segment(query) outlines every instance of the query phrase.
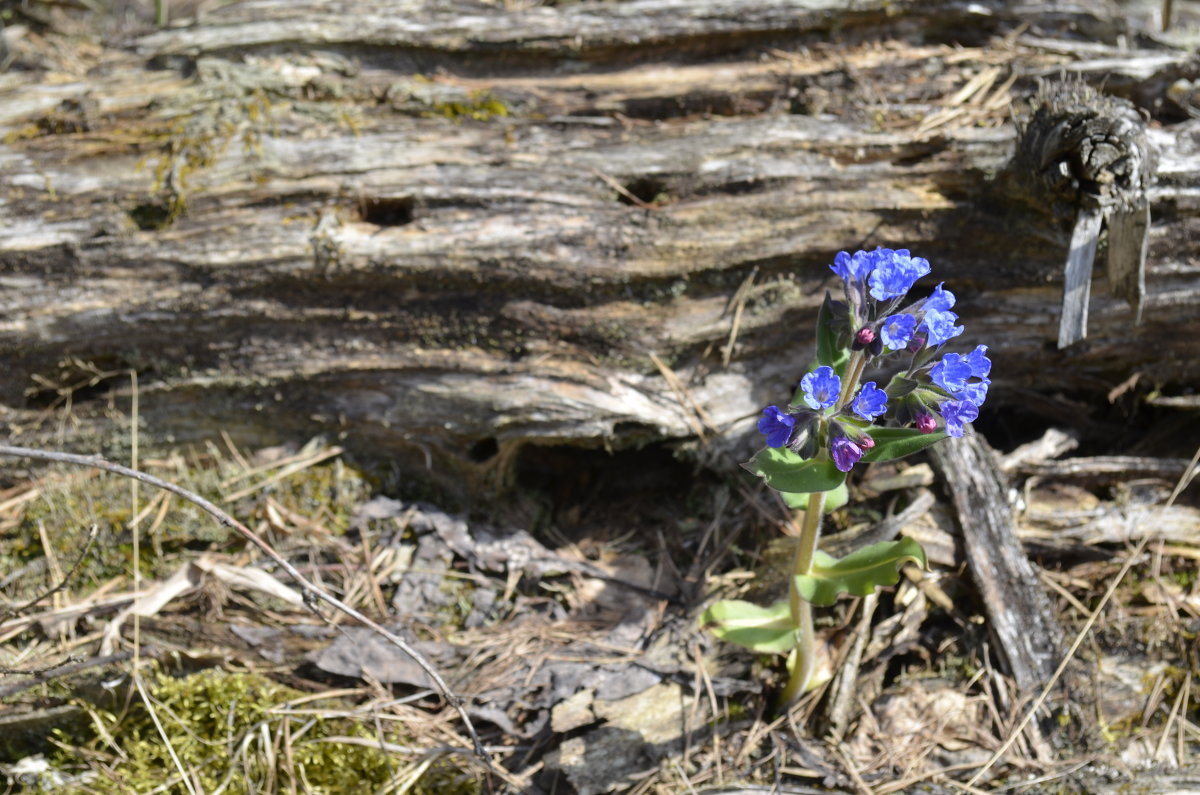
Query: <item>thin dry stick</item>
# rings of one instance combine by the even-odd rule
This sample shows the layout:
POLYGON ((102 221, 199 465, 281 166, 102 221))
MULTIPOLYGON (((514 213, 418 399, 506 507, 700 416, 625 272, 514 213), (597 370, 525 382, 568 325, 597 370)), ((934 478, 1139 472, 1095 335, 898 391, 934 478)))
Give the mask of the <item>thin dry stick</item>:
MULTIPOLYGON (((138 479, 130 479, 132 554, 133 592, 140 594, 141 589, 140 544, 140 517, 138 507, 139 500, 138 479)), ((131 467, 135 470, 139 467, 139 394, 136 368, 130 371, 131 387, 131 450, 130 457, 131 467)), ((133 672, 136 679, 140 666, 140 650, 141 646, 140 623, 140 611, 133 609, 133 672)), ((148 700, 145 705, 157 724, 157 717, 153 715, 154 707, 148 700)))
POLYGON ((1179 713, 1179 711, 1186 689, 1181 689, 1176 695, 1175 699, 1169 714, 1158 743, 1151 758, 1152 762, 1159 761, 1163 755, 1175 721, 1179 713))
POLYGON ((73 662, 45 669, 23 670, 0 669, 0 673, 18 675, 29 675, 31 679, 17 683, 0 687, 0 698, 6 698, 39 686, 46 682, 90 668, 128 660, 132 655, 128 650, 111 655, 73 662))
POLYGON ((98 531, 97 524, 91 524, 86 545, 68 572, 62 576, 59 582, 48 591, 32 598, 24 604, 14 608, 8 608, 0 612, 0 621, 4 621, 11 617, 19 615, 41 601, 61 591, 75 575, 94 544, 98 531))
POLYGON ((646 202, 635 195, 613 178, 597 169, 592 169, 593 174, 599 178, 634 205, 642 209, 649 210, 657 210, 661 208, 653 203, 646 202))
POLYGON ((1200 462, 1200 448, 1198 448, 1168 499, 1166 504, 1167 508, 1171 506, 1179 495, 1197 474, 1197 463, 1200 462))
POLYGON ((741 324, 746 302, 754 283, 759 268, 755 266, 747 277, 737 289, 729 304, 734 310, 729 339, 723 351, 722 361, 724 366, 728 367, 732 356, 741 324))
MULTIPOLYGON (((1187 721, 1185 716, 1178 724, 1176 763, 1180 768, 1186 767, 1186 758, 1185 760, 1186 747, 1184 739, 1184 729, 1187 721)), ((1190 694, 1192 679, 1191 671, 1188 671, 1186 675, 1183 690, 1184 695, 1181 715, 1188 715, 1190 694)))
POLYGON ((234 530, 279 566, 301 587, 306 603, 318 599, 359 622, 411 657, 435 684, 440 694, 458 713, 471 740, 475 753, 488 769, 492 769, 491 761, 478 736, 460 698, 456 696, 433 666, 420 653, 401 638, 309 581, 303 574, 251 530, 208 500, 180 486, 140 471, 112 463, 98 456, 89 456, 4 445, 0 445, 0 456, 19 457, 94 468, 125 476, 170 492, 196 505, 216 519, 221 525, 234 530))
POLYGON ((672 369, 665 364, 655 353, 651 352, 648 356, 656 366, 674 393, 685 420, 704 445, 708 444, 705 428, 716 431, 713 425, 703 408, 690 396, 689 391, 672 369))

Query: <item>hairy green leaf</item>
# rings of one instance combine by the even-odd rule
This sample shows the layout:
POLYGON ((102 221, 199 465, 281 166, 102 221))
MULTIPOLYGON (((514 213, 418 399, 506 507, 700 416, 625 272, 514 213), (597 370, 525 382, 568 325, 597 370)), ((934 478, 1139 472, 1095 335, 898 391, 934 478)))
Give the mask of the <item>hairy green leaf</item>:
POLYGON ((786 653, 795 647, 796 641, 795 635, 796 629, 792 622, 788 603, 784 601, 765 608, 746 601, 728 600, 712 604, 701 616, 701 623, 720 639, 760 653, 786 653))
POLYGON ((862 462, 883 462, 905 457, 928 447, 948 437, 944 430, 931 433, 924 433, 914 428, 873 428, 869 432, 876 445, 862 457, 862 462))
POLYGON ((857 596, 866 596, 879 587, 893 585, 899 580, 899 570, 904 563, 911 562, 926 567, 926 555, 921 545, 913 539, 905 537, 899 540, 874 544, 855 551, 840 559, 834 558, 818 550, 815 554, 811 572, 807 575, 796 575, 794 579, 798 591, 803 598, 815 605, 825 606, 834 604, 839 595, 847 593, 857 596))
MULTIPOLYGON (((828 514, 845 505, 848 501, 849 492, 844 481, 842 484, 825 493, 824 512, 828 514)), ((810 493, 780 492, 787 505, 794 509, 807 509, 810 493)))
POLYGON ((804 459, 787 449, 766 447, 762 449, 749 461, 741 465, 747 470, 764 478, 771 487, 784 492, 805 493, 829 491, 845 483, 846 473, 839 472, 831 459, 804 459))

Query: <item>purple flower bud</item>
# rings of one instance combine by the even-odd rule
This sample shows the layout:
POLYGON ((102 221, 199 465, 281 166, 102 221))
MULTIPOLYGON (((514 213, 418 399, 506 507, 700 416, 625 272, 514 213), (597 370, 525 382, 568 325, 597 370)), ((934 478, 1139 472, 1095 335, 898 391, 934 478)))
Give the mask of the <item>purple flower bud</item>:
POLYGON ((854 342, 857 350, 869 345, 874 342, 876 337, 874 331, 868 327, 862 327, 855 335, 854 342))
POLYGON ((835 465, 839 471, 849 472, 864 454, 863 448, 850 439, 844 436, 833 439, 831 446, 831 452, 835 465))
POLYGON ((931 413, 923 412, 915 416, 915 425, 918 430, 926 434, 934 432, 937 427, 937 422, 931 413))
POLYGON ((875 440, 869 435, 864 433, 858 438, 857 443, 864 451, 868 451, 874 448, 876 444, 875 440))

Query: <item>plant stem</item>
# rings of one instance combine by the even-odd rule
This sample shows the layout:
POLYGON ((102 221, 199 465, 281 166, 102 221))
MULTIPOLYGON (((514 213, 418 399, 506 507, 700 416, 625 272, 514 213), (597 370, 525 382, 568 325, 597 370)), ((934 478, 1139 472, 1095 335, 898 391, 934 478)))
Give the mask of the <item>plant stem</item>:
POLYGON ((849 401, 851 397, 856 391, 866 363, 866 355, 861 351, 854 351, 846 367, 846 376, 843 380, 843 386, 835 410, 840 411, 849 401))
POLYGON ((811 572, 813 559, 820 533, 820 526, 825 500, 825 492, 816 492, 810 494, 799 541, 793 562, 792 575, 789 579, 789 605, 792 621, 797 630, 796 661, 790 673, 788 682, 779 699, 780 710, 785 709, 800 695, 806 691, 815 669, 815 636, 811 603, 803 599, 797 589, 794 575, 805 575, 811 572))
MULTIPOLYGON (((795 649, 796 661, 790 673, 788 682, 780 697, 780 709, 785 709, 799 696, 807 690, 816 666, 816 647, 812 605, 802 598, 796 587, 795 575, 806 575, 811 572, 814 555, 820 535, 820 527, 825 501, 825 492, 810 493, 799 541, 792 566, 792 575, 789 579, 789 606, 792 623, 796 627, 797 641, 795 649)), ((834 411, 841 411, 856 391, 867 360, 864 351, 854 351, 847 365, 842 390, 834 411)))

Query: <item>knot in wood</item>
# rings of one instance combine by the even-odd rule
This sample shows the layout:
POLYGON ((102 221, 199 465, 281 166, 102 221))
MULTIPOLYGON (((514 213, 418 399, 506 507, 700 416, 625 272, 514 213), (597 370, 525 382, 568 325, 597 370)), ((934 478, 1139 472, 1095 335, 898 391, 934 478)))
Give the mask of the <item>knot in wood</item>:
POLYGON ((1016 159, 1019 171, 1034 183, 1035 193, 1050 192, 1053 198, 1069 204, 1124 209, 1132 208, 1140 202, 1152 178, 1153 154, 1146 136, 1144 118, 1135 106, 1122 99, 1102 95, 1080 81, 1043 84, 1035 100, 1035 111, 1022 129, 1016 159))

